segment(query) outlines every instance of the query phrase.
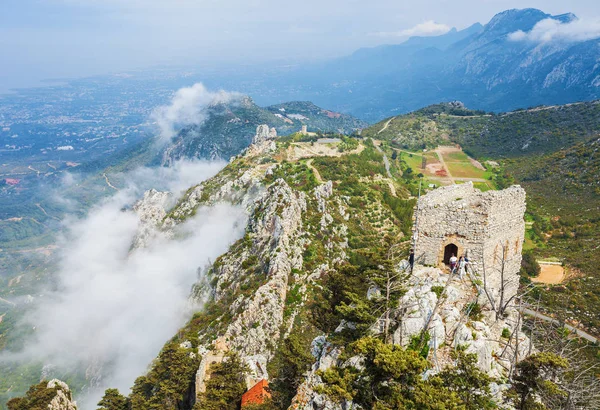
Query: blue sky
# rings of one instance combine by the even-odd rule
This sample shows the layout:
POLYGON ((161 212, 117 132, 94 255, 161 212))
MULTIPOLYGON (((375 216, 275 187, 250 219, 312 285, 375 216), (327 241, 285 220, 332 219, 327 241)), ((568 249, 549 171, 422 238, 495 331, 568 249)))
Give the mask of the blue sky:
POLYGON ((225 64, 279 60, 312 60, 347 54, 360 47, 402 42, 411 34, 439 34, 451 27, 463 28, 475 22, 486 23, 496 13, 509 8, 537 7, 551 14, 571 12, 586 18, 600 18, 600 6, 597 0, 538 0, 528 1, 506 0, 429 0, 412 1, 400 0, 306 0, 302 2, 281 0, 1 0, 0 7, 0 87, 21 86, 43 78, 74 77, 159 65, 225 64))

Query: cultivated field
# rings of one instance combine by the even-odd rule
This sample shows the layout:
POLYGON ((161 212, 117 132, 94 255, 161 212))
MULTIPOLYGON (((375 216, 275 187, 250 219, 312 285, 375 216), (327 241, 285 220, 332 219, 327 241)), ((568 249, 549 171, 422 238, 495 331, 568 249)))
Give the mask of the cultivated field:
POLYGON ((473 182, 475 187, 484 191, 495 188, 494 184, 488 178, 493 174, 485 168, 482 164, 470 157, 459 148, 446 146, 441 146, 432 151, 422 152, 399 151, 402 159, 412 168, 414 172, 423 174, 425 179, 428 184, 442 185, 447 185, 469 181, 473 182))

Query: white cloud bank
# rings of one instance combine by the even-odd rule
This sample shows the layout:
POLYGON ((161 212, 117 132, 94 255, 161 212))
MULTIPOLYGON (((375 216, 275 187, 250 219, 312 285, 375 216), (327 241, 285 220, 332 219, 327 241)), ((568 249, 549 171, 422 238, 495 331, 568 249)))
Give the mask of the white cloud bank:
POLYGON ((445 24, 439 23, 432 20, 429 20, 422 23, 418 24, 413 27, 399 31, 393 32, 379 32, 374 34, 382 37, 400 37, 423 36, 435 36, 442 35, 446 33, 451 30, 451 27, 445 24))
POLYGON ((161 106, 155 109, 150 118, 155 121, 160 130, 160 142, 165 143, 169 142, 179 129, 188 125, 199 124, 203 123, 207 117, 206 109, 212 105, 232 102, 241 99, 242 94, 234 92, 227 92, 222 90, 215 92, 211 92, 201 83, 197 83, 192 86, 179 89, 174 95, 169 105, 161 106))
POLYGON ((136 377, 142 374, 164 344, 185 322, 191 313, 188 298, 191 287, 199 278, 198 267, 203 267, 227 250, 230 244, 243 235, 247 216, 240 208, 227 205, 199 209, 196 216, 180 226, 174 239, 158 238, 146 248, 129 252, 139 222, 135 212, 121 210, 141 195, 140 187, 168 177, 168 187, 176 191, 198 182, 214 174, 222 164, 202 162, 186 163, 180 162, 171 169, 140 169, 130 175, 130 186, 93 209, 86 218, 68 222, 67 233, 62 242, 59 269, 55 277, 56 288, 39 298, 37 306, 28 317, 29 324, 35 327, 34 337, 17 357, 4 357, 3 360, 39 360, 58 369, 72 372, 76 369, 83 369, 98 382, 97 390, 90 391, 80 402, 82 409, 94 409, 105 388, 116 387, 127 395, 136 377))
POLYGON ((508 38, 512 41, 529 41, 539 43, 544 43, 552 41, 556 41, 577 42, 600 38, 600 19, 579 19, 565 23, 549 18, 538 22, 531 31, 527 32, 519 30, 509 34, 508 38))

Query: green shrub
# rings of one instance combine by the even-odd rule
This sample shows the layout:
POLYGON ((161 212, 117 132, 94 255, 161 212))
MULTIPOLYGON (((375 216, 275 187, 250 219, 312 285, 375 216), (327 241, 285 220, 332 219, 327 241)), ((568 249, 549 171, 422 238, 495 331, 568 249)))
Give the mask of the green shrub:
POLYGON ((469 313, 468 314, 471 319, 475 321, 477 321, 481 320, 483 316, 482 313, 482 309, 480 305, 476 302, 472 302, 467 305, 466 308, 469 313))
POLYGON ((442 293, 444 289, 444 286, 432 286, 431 291, 436 294, 438 299, 442 296, 442 293))

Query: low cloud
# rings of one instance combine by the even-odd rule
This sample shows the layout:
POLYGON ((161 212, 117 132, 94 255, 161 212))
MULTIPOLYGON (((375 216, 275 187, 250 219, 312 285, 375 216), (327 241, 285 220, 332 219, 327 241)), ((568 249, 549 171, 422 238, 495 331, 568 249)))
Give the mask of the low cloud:
POLYGON ((600 38, 600 19, 579 19, 564 23, 554 19, 549 18, 538 22, 531 31, 527 32, 519 30, 509 34, 509 40, 517 42, 522 41, 526 41, 538 43, 545 43, 555 41, 577 42, 600 38))
POLYGON ((159 167, 155 168, 145 167, 141 167, 129 173, 123 178, 128 184, 126 189, 130 192, 139 197, 147 190, 151 188, 159 190, 172 192, 176 198, 191 186, 195 185, 217 174, 227 163, 223 161, 182 160, 173 163, 170 167, 159 167))
POLYGON ((445 24, 440 23, 430 20, 422 23, 418 24, 411 28, 399 31, 393 32, 382 32, 374 33, 374 35, 382 37, 400 37, 423 36, 433 36, 442 35, 446 33, 451 30, 451 27, 445 24))
POLYGON ((216 92, 211 92, 201 83, 197 83, 192 86, 179 89, 173 96, 169 105, 161 106, 155 109, 150 118, 155 121, 160 131, 159 143, 168 143, 178 130, 185 126, 203 123, 207 118, 207 108, 213 105, 221 103, 229 103, 241 99, 242 94, 234 92, 229 92, 221 90, 216 92))
POLYGON ((54 278, 55 287, 36 299, 36 306, 27 317, 27 323, 36 330, 20 354, 0 357, 3 361, 40 362, 53 374, 84 372, 92 387, 84 397, 78 397, 82 409, 93 409, 106 388, 115 386, 127 395, 136 377, 144 373, 165 342, 185 323, 194 308, 188 300, 191 287, 204 273, 204 269, 244 233, 247 216, 243 209, 229 205, 200 208, 194 217, 179 226, 173 239, 158 236, 145 249, 129 250, 140 223, 134 211, 122 211, 139 197, 144 187, 160 181, 175 193, 212 175, 224 164, 203 162, 178 162, 170 169, 139 169, 128 175, 129 186, 91 210, 87 217, 80 219, 67 219, 65 233, 61 241, 59 269, 54 278))

